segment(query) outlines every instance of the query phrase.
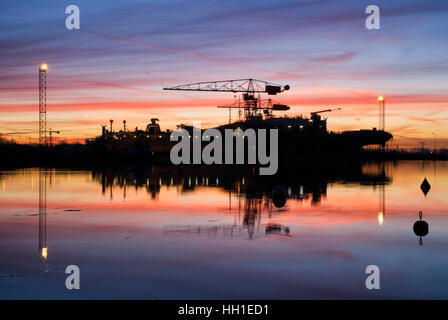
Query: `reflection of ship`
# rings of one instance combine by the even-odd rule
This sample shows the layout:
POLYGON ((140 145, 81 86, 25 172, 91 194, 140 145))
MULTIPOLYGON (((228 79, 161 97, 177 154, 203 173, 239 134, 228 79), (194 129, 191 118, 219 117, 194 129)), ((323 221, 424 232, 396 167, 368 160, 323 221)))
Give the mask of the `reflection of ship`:
POLYGON ((176 188, 179 193, 189 193, 200 187, 218 188, 229 193, 229 205, 226 211, 234 215, 235 224, 223 224, 218 222, 193 225, 177 225, 171 226, 165 231, 171 234, 176 233, 223 237, 247 236, 252 239, 265 235, 290 235, 289 227, 276 223, 274 218, 288 210, 288 201, 292 199, 302 202, 309 202, 311 206, 319 206, 327 191, 327 186, 334 183, 355 184, 366 186, 383 186, 390 183, 390 179, 387 175, 384 166, 375 163, 345 162, 320 163, 307 161, 299 164, 295 167, 288 166, 279 168, 277 176, 261 176, 254 174, 250 167, 237 167, 230 170, 223 166, 176 167, 172 166, 136 167, 124 170, 105 169, 91 173, 94 180, 102 185, 103 194, 108 194, 112 198, 117 197, 116 191, 120 192, 119 196, 126 197, 127 189, 146 190, 153 198, 157 197, 162 188, 176 188), (284 190, 277 193, 284 197, 283 201, 275 201, 275 190, 284 190), (236 196, 237 203, 231 203, 236 196))
POLYGON ((266 226, 265 231, 265 233, 268 234, 276 234, 288 236, 290 235, 290 232, 289 227, 286 227, 282 225, 274 223, 270 223, 266 226))
POLYGON ((215 187, 245 195, 251 198, 259 198, 265 196, 271 197, 273 189, 280 184, 287 190, 287 198, 302 200, 310 199, 313 204, 318 205, 322 197, 326 196, 328 184, 336 183, 353 184, 368 186, 379 186, 390 183, 390 179, 381 162, 366 163, 358 161, 335 161, 313 160, 297 162, 295 166, 286 165, 280 166, 276 176, 260 176, 254 173, 251 167, 235 167, 229 168, 222 166, 208 166, 198 167, 192 166, 176 167, 167 165, 163 166, 144 167, 132 166, 125 170, 112 168, 93 171, 92 175, 95 180, 101 183, 104 195, 109 191, 112 197, 114 189, 123 189, 124 197, 127 188, 144 189, 155 198, 159 194, 161 186, 170 187, 175 187, 182 193, 189 192, 200 186, 215 187))

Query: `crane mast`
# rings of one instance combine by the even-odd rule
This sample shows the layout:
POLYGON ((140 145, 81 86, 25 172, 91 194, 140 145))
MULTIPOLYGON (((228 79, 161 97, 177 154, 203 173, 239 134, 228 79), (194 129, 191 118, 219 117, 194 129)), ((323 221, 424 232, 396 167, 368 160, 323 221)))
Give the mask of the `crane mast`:
POLYGON ((47 145, 47 135, 46 122, 47 118, 46 113, 47 96, 46 89, 46 78, 47 64, 42 64, 39 69, 39 145, 47 145))

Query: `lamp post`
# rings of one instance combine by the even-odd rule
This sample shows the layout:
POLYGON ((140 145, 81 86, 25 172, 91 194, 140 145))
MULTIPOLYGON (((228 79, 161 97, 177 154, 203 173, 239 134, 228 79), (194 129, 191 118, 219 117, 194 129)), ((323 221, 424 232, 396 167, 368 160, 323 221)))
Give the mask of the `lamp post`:
POLYGON ((379 121, 379 130, 385 131, 385 100, 383 96, 379 96, 378 98, 379 106, 379 116, 380 114, 379 121))

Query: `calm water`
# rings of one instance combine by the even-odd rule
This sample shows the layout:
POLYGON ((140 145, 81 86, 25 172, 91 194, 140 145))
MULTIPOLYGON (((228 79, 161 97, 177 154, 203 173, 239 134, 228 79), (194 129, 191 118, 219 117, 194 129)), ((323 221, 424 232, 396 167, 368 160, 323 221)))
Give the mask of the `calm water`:
POLYGON ((265 179, 245 173, 232 172, 182 171, 171 168, 155 168, 144 170, 111 171, 27 170, 1 171, 0 179, 0 298, 69 298, 210 299, 242 298, 263 299, 334 298, 448 298, 448 162, 399 162, 393 163, 340 167, 323 171, 318 169, 304 176, 298 173, 265 179), (65 266, 73 264, 79 266, 81 273, 81 290, 68 291, 65 287, 65 266), (381 289, 369 291, 365 287, 365 267, 372 264, 379 266, 381 273, 381 289), (429 234, 422 238, 422 246, 413 230, 420 209, 429 225, 429 234), (425 176, 432 186, 426 197, 419 187, 425 176), (46 193, 41 191, 41 213, 39 217, 39 181, 46 187, 46 193), (287 196, 271 199, 272 189, 277 190, 287 196), (42 258, 42 248, 47 248, 46 259, 42 258))

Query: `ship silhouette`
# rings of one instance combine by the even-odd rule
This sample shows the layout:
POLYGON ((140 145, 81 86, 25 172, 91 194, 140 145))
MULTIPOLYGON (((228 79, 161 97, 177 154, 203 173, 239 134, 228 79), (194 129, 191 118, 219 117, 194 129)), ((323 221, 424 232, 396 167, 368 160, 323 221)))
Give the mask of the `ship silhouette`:
MULTIPOLYGON (((195 83, 173 87, 166 87, 164 90, 228 92, 242 92, 242 98, 230 105, 218 106, 218 108, 229 108, 229 123, 215 127, 224 134, 224 130, 229 129, 235 130, 240 129, 244 131, 248 129, 278 129, 279 155, 328 153, 332 154, 349 153, 358 153, 364 146, 375 145, 384 147, 393 136, 388 132, 374 128, 351 131, 331 132, 327 130, 327 119, 322 117, 322 113, 330 112, 336 109, 329 109, 312 112, 310 117, 298 116, 291 117, 287 115, 281 116, 274 116, 274 112, 282 112, 290 110, 289 106, 275 102, 271 99, 262 99, 261 94, 275 95, 290 89, 288 85, 282 86, 263 81, 251 79, 232 80, 195 83), (231 109, 238 109, 238 120, 231 122, 231 109)), ((144 130, 126 131, 126 128, 117 132, 112 131, 112 122, 109 131, 104 125, 101 137, 86 140, 87 144, 93 146, 96 152, 106 152, 114 154, 121 154, 126 153, 127 156, 141 156, 150 154, 156 158, 166 156, 175 142, 170 141, 170 130, 162 130, 154 117, 144 130)), ((193 133, 193 125, 179 124, 178 128, 185 129, 193 133)))

